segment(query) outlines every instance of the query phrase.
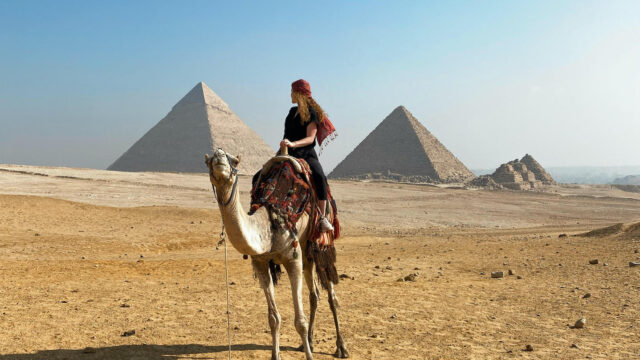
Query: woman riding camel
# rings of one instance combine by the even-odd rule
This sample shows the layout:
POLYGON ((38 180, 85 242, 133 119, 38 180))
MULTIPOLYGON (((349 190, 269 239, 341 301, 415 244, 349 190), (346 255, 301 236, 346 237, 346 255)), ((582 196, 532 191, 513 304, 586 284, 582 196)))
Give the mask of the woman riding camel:
POLYGON ((286 118, 283 139, 279 145, 289 147, 288 153, 292 156, 304 159, 308 164, 312 172, 312 176, 321 212, 320 227, 320 232, 333 231, 333 227, 325 216, 327 201, 327 180, 315 150, 316 138, 321 148, 335 136, 335 129, 329 120, 324 111, 312 97, 310 85, 306 80, 301 79, 292 83, 291 101, 298 105, 291 108, 286 118))

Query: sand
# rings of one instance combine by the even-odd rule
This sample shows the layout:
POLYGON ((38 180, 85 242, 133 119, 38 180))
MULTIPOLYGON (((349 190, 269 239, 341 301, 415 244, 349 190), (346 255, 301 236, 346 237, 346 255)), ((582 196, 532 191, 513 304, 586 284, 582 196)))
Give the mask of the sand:
MULTIPOLYGON (((640 195, 605 186, 553 187, 547 192, 480 191, 413 185, 332 181, 330 185, 338 200, 345 234, 338 242, 338 271, 349 276, 337 286, 343 332, 352 359, 585 359, 636 359, 640 354, 640 268, 629 268, 628 261, 639 261, 640 234, 579 237, 573 235, 617 223, 628 223, 640 220, 640 195), (415 282, 396 282, 398 278, 414 272, 420 273, 415 282), (588 320, 584 329, 569 328, 582 316, 588 320), (491 271, 505 271, 504 279, 490 279, 491 271), (589 265, 589 260, 598 258, 599 265, 589 265), (505 275, 510 268, 516 275, 505 275), (523 351, 528 344, 534 351, 523 351)), ((1 165, 0 174, 0 358, 12 359, 226 359, 224 253, 215 247, 221 224, 206 174, 121 173, 96 170, 1 165), (133 336, 120 336, 128 330, 136 330, 133 336)), ((233 359, 263 359, 271 357, 265 298, 252 275, 250 264, 231 248, 230 260, 233 359)), ((284 277, 275 292, 283 319, 281 338, 283 359, 304 359, 294 327, 289 284, 284 277)), ((335 349, 335 333, 324 293, 315 330, 315 359, 330 359, 335 349)), ((243 203, 248 203, 248 178, 242 177, 240 187, 243 203)))

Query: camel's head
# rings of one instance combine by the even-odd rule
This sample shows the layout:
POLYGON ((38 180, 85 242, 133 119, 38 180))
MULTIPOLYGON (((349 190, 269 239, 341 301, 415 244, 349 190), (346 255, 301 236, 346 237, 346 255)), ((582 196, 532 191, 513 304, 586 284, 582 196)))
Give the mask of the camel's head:
POLYGON ((240 161, 240 156, 236 157, 226 153, 221 148, 217 148, 211 157, 207 154, 205 154, 205 162, 209 170, 210 180, 213 185, 217 187, 232 184, 237 174, 237 167, 240 161))

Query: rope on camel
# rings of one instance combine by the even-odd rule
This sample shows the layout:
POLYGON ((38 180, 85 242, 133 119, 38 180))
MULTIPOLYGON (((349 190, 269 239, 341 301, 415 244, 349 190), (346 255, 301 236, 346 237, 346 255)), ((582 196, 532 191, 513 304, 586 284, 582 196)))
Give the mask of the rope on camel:
MULTIPOLYGON (((225 241, 225 228, 224 217, 222 214, 221 218, 222 222, 222 229, 220 233, 220 239, 216 247, 216 250, 221 243, 224 243, 225 259, 225 274, 226 296, 226 304, 227 326, 228 348, 228 359, 231 360, 231 342, 230 319, 230 304, 229 283, 228 254, 227 241, 225 241)), ((219 205, 224 209, 224 205, 219 199, 215 188, 212 183, 213 191, 216 199, 219 205)), ((233 195, 233 191, 229 200, 230 201, 234 194, 233 195)), ((232 191, 235 190, 235 183, 234 188, 232 191)))
POLYGON ((224 219, 222 219, 223 225, 222 230, 220 234, 220 241, 224 242, 225 258, 225 273, 226 295, 226 302, 227 324, 228 350, 228 356, 229 360, 231 360, 231 343, 230 320, 230 305, 229 282, 229 274, 228 257, 227 242, 224 237, 225 231, 224 219))

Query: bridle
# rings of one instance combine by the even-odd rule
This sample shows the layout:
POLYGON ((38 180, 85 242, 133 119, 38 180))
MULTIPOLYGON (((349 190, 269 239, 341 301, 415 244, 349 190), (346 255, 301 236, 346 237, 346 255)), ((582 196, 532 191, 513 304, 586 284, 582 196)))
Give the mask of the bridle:
POLYGON ((225 203, 220 195, 219 197, 216 187, 212 182, 212 188, 214 192, 217 201, 220 206, 225 207, 230 204, 234 197, 237 191, 238 175, 238 169, 232 165, 233 161, 229 155, 225 153, 229 166, 231 170, 230 176, 235 176, 230 197, 225 203))

